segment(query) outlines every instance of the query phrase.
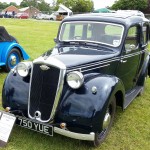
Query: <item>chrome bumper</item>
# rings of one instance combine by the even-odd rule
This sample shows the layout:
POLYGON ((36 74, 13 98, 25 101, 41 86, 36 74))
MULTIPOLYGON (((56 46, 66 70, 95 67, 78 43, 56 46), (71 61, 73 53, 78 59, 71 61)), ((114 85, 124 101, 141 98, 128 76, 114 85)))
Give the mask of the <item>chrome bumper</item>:
POLYGON ((62 129, 55 127, 54 128, 54 132, 58 134, 62 134, 61 135, 69 137, 75 139, 81 140, 94 141, 95 137, 95 134, 96 133, 92 132, 89 134, 85 134, 77 133, 62 129))

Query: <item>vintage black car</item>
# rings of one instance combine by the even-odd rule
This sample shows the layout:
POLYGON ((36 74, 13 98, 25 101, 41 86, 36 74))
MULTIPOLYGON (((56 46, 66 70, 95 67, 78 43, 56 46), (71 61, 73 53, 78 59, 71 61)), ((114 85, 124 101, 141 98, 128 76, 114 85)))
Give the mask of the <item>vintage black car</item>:
POLYGON ((141 95, 143 91, 145 79, 150 73, 148 46, 149 32, 149 21, 143 17, 126 14, 122 15, 113 13, 112 14, 106 13, 108 14, 92 14, 76 15, 64 19, 61 24, 58 33, 56 40, 55 38, 56 45, 53 49, 48 51, 32 62, 20 62, 8 75, 3 86, 2 97, 2 104, 4 109, 16 115, 17 119, 16 123, 24 127, 44 133, 52 136, 54 132, 69 137, 82 140, 93 141, 95 146, 98 146, 106 137, 112 125, 114 118, 116 106, 120 106, 124 110, 133 100, 137 95, 141 95))

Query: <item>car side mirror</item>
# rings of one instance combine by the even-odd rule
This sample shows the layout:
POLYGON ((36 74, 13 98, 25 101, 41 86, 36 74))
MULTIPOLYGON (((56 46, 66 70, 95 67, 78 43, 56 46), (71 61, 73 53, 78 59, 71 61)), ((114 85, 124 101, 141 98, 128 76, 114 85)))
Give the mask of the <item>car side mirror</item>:
POLYGON ((130 53, 131 51, 136 49, 136 46, 133 44, 125 44, 125 49, 126 53, 130 53))
POLYGON ((58 43, 58 39, 56 38, 54 38, 54 42, 57 43, 58 43))

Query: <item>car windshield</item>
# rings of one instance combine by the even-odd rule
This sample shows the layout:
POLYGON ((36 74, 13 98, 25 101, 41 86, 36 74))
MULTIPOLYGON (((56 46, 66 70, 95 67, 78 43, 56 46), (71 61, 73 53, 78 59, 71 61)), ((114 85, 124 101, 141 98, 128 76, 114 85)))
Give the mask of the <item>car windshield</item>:
POLYGON ((66 22, 62 24, 59 36, 59 40, 68 42, 71 41, 83 41, 90 42, 99 43, 112 46, 114 47, 118 47, 119 46, 121 42, 124 29, 124 28, 122 25, 110 23, 102 22, 79 22, 75 21, 77 22, 66 22))

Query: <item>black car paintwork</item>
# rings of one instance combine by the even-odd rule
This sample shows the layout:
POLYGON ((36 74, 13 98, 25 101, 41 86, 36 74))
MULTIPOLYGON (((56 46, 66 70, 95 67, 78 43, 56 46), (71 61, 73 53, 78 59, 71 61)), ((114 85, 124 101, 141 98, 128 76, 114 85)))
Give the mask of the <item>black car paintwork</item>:
POLYGON ((147 54, 143 54, 141 57, 142 60, 140 61, 144 63, 141 63, 138 71, 139 72, 138 77, 137 85, 142 86, 144 85, 145 75, 145 73, 150 76, 149 72, 148 74, 149 68, 149 64, 150 66, 149 62, 150 62, 149 58, 150 60, 149 55, 147 52, 147 54))
MULTIPOLYGON (((55 123, 67 122, 68 128, 69 128, 73 131, 79 132, 84 131, 83 133, 86 133, 90 131, 96 131, 102 129, 102 126, 103 116, 105 112, 106 107, 111 97, 116 91, 121 90, 125 96, 125 92, 123 87, 123 83, 117 78, 115 76, 103 75, 97 73, 95 74, 91 73, 93 74, 85 76, 85 84, 78 90, 74 90, 70 89, 67 85, 64 89, 63 95, 59 105, 58 104, 58 108, 55 119, 55 123), (97 88, 97 93, 93 94, 92 91, 92 86, 96 86, 97 88), (82 130, 83 126, 87 126, 85 127, 89 130, 82 130), (74 127, 77 126, 77 128, 74 127)), ((28 99, 29 91, 28 92, 29 86, 29 80, 27 79, 26 81, 17 74, 10 73, 8 78, 6 79, 3 90, 3 107, 11 106, 12 112, 16 114, 20 113, 19 109, 20 110, 22 110, 23 116, 27 116, 28 99), (19 92, 18 94, 18 91, 25 91, 23 92, 19 92), (18 86, 18 82, 20 85, 22 86, 18 86), (6 96, 8 95, 12 96, 10 97, 6 96), (11 80, 12 78, 13 76, 13 81, 11 80)), ((122 103, 123 99, 120 99, 121 103, 122 103)))
MULTIPOLYGON (((52 56, 58 59, 64 63, 67 67, 67 73, 75 70, 79 70, 83 73, 85 80, 84 85, 80 89, 76 90, 71 89, 67 84, 65 80, 64 86, 60 100, 57 109, 54 119, 54 123, 67 122, 67 128, 73 131, 81 133, 87 133, 101 131, 102 129, 102 124, 108 103, 116 95, 117 104, 123 108, 125 99, 125 94, 129 91, 125 90, 124 84, 121 79, 121 76, 118 71, 118 68, 124 59, 123 55, 128 56, 124 48, 124 41, 127 35, 128 28, 136 24, 142 23, 145 19, 136 16, 130 17, 125 16, 123 17, 119 16, 112 18, 112 14, 107 14, 103 16, 98 15, 90 16, 76 16, 64 19, 65 20, 61 22, 78 21, 101 21, 105 22, 118 23, 125 27, 124 34, 121 45, 116 48, 110 46, 100 45, 95 45, 91 46, 76 44, 64 43, 57 40, 57 44, 55 48, 51 52, 49 51, 42 55, 45 59, 52 56), (75 53, 75 52, 82 50, 86 49, 89 53, 75 53), (92 88, 93 86, 97 87, 97 93, 92 93, 92 88), (64 48, 69 48, 73 50, 73 51, 62 52, 64 48)), ((23 115, 27 116, 28 99, 29 91, 29 83, 30 77, 22 78, 16 73, 10 72, 7 78, 6 78, 3 90, 3 97, 2 99, 3 107, 11 106, 12 112, 14 110, 23 111, 23 115)), ((149 57, 148 53, 145 53, 146 46, 143 48, 140 42, 139 46, 139 50, 143 50, 140 54, 138 59, 141 64, 139 63, 135 72, 137 71, 137 81, 135 78, 135 82, 142 86, 144 82, 145 72, 148 67, 149 69, 149 57)), ((130 82, 126 81, 124 82, 134 85, 127 85, 132 87, 136 84, 132 83, 130 78, 130 82)), ((131 64, 130 64, 126 66, 127 71, 131 64)), ((59 40, 59 33, 57 37, 59 40)), ((150 74, 149 70, 148 73, 150 74)), ((132 62, 132 56, 131 59, 132 62)))
POLYGON ((16 73, 11 73, 13 72, 9 73, 5 81, 3 88, 2 95, 2 100, 3 108, 5 108, 9 106, 11 106, 14 113, 20 113, 19 109, 20 110, 21 110, 24 116, 27 116, 27 106, 29 91, 29 80, 30 80, 29 76, 25 78, 21 77, 16 73))
POLYGON ((47 52, 42 55, 43 57, 47 57, 52 56, 58 59, 63 62, 66 66, 68 68, 76 67, 81 65, 85 65, 93 62, 97 62, 102 60, 111 59, 118 56, 120 54, 120 50, 118 49, 114 49, 108 48, 110 49, 100 46, 96 47, 88 46, 83 46, 77 45, 79 46, 72 45, 68 45, 64 46, 60 45, 58 47, 47 52))
POLYGON ((107 76, 99 74, 97 74, 91 77, 84 85, 80 90, 71 90, 66 93, 63 98, 60 105, 60 109, 58 111, 58 121, 64 121, 68 124, 68 128, 69 128, 70 124, 74 123, 73 127, 75 132, 75 125, 83 126, 84 125, 88 126, 92 129, 89 131, 100 131, 102 128, 103 117, 107 107, 109 100, 113 97, 111 97, 119 88, 122 92, 123 90, 123 95, 125 94, 122 83, 119 79, 114 76, 111 76, 107 75, 107 76), (92 93, 92 89, 93 85, 97 87, 97 93, 92 93), (84 122, 82 120, 83 118, 84 122))

